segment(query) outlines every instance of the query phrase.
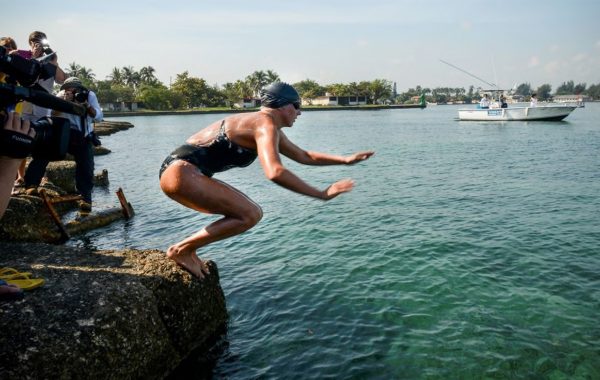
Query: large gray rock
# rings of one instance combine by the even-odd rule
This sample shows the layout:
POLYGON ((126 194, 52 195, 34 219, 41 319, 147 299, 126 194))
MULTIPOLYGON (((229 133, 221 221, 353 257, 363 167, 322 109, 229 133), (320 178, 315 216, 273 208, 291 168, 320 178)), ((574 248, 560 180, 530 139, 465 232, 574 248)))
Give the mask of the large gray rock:
POLYGON ((226 306, 215 263, 209 263, 211 274, 201 281, 182 271, 160 251, 91 251, 83 249, 37 244, 0 243, 0 267, 12 267, 22 271, 33 272, 33 276, 47 280, 44 286, 25 293, 24 300, 1 303, 0 309, 0 379, 41 379, 45 378, 70 379, 103 379, 162 378, 175 368, 188 354, 220 333, 227 319, 226 306))
MULTIPOLYGON (((74 161, 63 160, 65 161, 57 161, 49 163, 46 170, 46 176, 49 182, 62 189, 67 193, 73 194, 76 193, 76 184, 75 179, 76 165, 74 161)), ((104 169, 96 174, 95 173, 94 182, 94 186, 108 186, 109 181, 108 176, 108 169, 104 169)))
POLYGON ((105 121, 94 123, 94 129, 95 133, 99 136, 106 136, 120 131, 135 127, 132 123, 122 121, 104 120, 105 121))
MULTIPOLYGON (((0 241, 7 241, 11 242, 22 241, 34 241, 55 242, 61 240, 61 234, 46 209, 41 198, 34 196, 21 195, 21 196, 12 196, 4 215, 0 220, 0 241)), ((0 261, 5 253, 0 252, 0 261)))

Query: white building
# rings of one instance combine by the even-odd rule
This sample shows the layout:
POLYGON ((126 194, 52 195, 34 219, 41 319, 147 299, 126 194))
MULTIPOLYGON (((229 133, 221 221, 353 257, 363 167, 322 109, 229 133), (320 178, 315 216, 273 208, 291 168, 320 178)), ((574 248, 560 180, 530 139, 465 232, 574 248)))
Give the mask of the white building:
POLYGON ((578 95, 573 94, 569 95, 557 95, 553 96, 553 98, 554 102, 567 103, 578 103, 590 101, 591 99, 589 96, 580 94, 578 95))
POLYGON ((311 105, 334 106, 350 106, 363 105, 367 104, 367 100, 366 96, 332 96, 327 94, 327 95, 314 98, 310 99, 302 99, 302 105, 311 105))
POLYGON ((243 98, 245 99, 241 99, 233 104, 234 109, 235 108, 253 108, 260 107, 261 103, 261 100, 256 98, 243 98))

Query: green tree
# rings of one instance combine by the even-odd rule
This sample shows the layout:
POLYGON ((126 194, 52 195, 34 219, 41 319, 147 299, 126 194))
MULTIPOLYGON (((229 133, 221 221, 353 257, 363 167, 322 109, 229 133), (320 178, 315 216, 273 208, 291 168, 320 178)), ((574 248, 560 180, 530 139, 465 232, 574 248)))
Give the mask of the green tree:
POLYGON ((141 84, 146 85, 158 85, 162 85, 159 81, 155 76, 154 73, 155 73, 155 69, 151 66, 147 66, 141 68, 138 73, 140 81, 141 84))
POLYGON ((307 79, 300 82, 293 84, 294 87, 298 92, 303 99, 312 99, 325 94, 325 89, 321 86, 314 80, 307 79))
POLYGON ((81 66, 78 64, 74 62, 70 62, 72 63, 69 63, 64 71, 67 76, 72 77, 78 77, 79 73, 80 69, 81 71, 81 66))
POLYGON ((538 87, 537 91, 538 99, 542 101, 546 101, 550 99, 551 97, 551 92, 552 88, 550 84, 544 84, 539 87, 538 87))
POLYGON ((110 74, 109 74, 108 78, 113 84, 120 85, 124 85, 125 83, 122 72, 119 68, 115 67, 114 66, 110 74))
POLYGON ((590 85, 588 89, 586 90, 586 94, 592 98, 592 99, 596 100, 600 99, 600 83, 598 84, 590 85))
POLYGON ((180 74, 177 74, 176 79, 171 88, 174 92, 181 94, 184 106, 188 108, 212 106, 221 105, 225 105, 225 96, 219 93, 218 89, 214 87, 209 87, 203 78, 190 77, 188 71, 186 71, 180 74))
POLYGON ((74 62, 69 64, 65 70, 65 74, 69 77, 76 77, 82 81, 83 85, 89 88, 94 88, 95 84, 95 75, 91 69, 87 68, 74 62))
POLYGON ((585 84, 587 83, 579 83, 581 84, 577 84, 574 88, 574 94, 579 95, 585 93, 587 85, 585 84))
POLYGON ((104 81, 100 81, 96 82, 95 92, 96 92, 98 98, 103 102, 132 102, 136 100, 135 95, 133 88, 123 85, 118 85, 114 84, 109 80, 104 81))
POLYGON ((222 92, 225 98, 227 106, 232 107, 233 107, 233 104, 240 100, 243 97, 235 83, 224 83, 222 92))
POLYGON ((472 103, 475 96, 474 93, 474 86, 472 85, 468 87, 470 88, 469 89, 465 98, 465 102, 468 103, 472 103))
POLYGON ((104 81, 97 81, 94 91, 99 99, 103 102, 117 102, 118 96, 117 92, 112 89, 113 84, 109 79, 104 81))
POLYGON ((222 91, 218 87, 217 85, 207 87, 207 88, 203 102, 206 106, 211 107, 221 107, 226 105, 226 98, 222 91))
POLYGON ((124 83, 135 90, 139 85, 140 83, 140 77, 139 73, 135 71, 135 69, 131 66, 127 66, 122 68, 121 73, 123 80, 124 83))
POLYGON ((326 85, 325 88, 326 92, 331 94, 333 96, 347 96, 348 91, 347 89, 347 85, 340 83, 334 83, 332 84, 326 85))
POLYGON ((272 70, 267 70, 266 73, 266 79, 268 83, 267 84, 280 81, 280 78, 278 74, 272 70))
POLYGON ((518 85, 515 91, 516 96, 517 95, 528 96, 532 93, 531 85, 528 83, 523 83, 519 85, 518 85))
POLYGON ((558 87, 556 91, 556 95, 567 95, 574 94, 574 88, 575 86, 573 81, 571 80, 572 81, 564 82, 558 87))
POLYGON ((240 98, 244 98, 249 99, 247 98, 252 98, 253 94, 253 89, 246 82, 241 80, 237 80, 235 83, 236 88, 239 94, 240 94, 240 98))
POLYGON ((270 83, 267 74, 263 71, 255 71, 255 72, 247 76, 245 80, 247 84, 253 91, 253 96, 258 97, 261 89, 270 83))
POLYGON ((174 108, 170 101, 171 96, 171 92, 166 86, 162 85, 142 85, 139 89, 139 93, 137 97, 137 101, 143 102, 145 108, 156 110, 166 110, 174 108))
POLYGON ((369 87, 369 96, 373 104, 386 102, 386 100, 390 100, 392 96, 392 83, 389 81, 381 79, 372 80, 369 87))

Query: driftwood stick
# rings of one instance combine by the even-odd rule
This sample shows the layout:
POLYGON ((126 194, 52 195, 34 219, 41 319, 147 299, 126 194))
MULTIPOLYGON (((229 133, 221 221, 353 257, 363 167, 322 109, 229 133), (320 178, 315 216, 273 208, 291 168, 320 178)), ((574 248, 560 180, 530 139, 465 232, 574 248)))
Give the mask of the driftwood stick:
POLYGON ((85 232, 91 230, 103 227, 112 223, 113 222, 124 218, 121 208, 116 207, 108 209, 88 214, 85 217, 77 218, 68 222, 66 227, 71 235, 77 235, 85 232))
POLYGON ((119 188, 116 193, 122 208, 123 215, 124 215, 126 220, 128 220, 132 218, 134 214, 133 208, 132 207, 125 197, 122 188, 119 188))
POLYGON ((70 238, 70 236, 62 221, 60 217, 54 208, 50 199, 43 188, 39 192, 39 193, 51 217, 59 229, 62 239, 66 241, 70 238))

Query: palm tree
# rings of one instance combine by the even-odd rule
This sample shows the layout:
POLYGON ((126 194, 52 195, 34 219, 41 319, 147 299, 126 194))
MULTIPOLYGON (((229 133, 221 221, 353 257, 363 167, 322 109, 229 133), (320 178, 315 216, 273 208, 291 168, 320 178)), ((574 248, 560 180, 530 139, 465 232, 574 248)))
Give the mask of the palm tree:
POLYGON ((147 67, 142 67, 139 71, 139 76, 140 80, 142 83, 151 84, 156 83, 157 79, 154 75, 155 69, 151 66, 145 66, 147 67))
POLYGON ((124 83, 130 87, 134 88, 134 89, 139 85, 140 79, 139 73, 136 72, 132 66, 127 66, 122 68, 122 74, 124 83))
POLYGON ((95 78, 95 74, 91 71, 93 70, 82 66, 83 67, 80 67, 79 73, 78 75, 79 79, 88 81, 89 82, 93 82, 95 78))
POLYGON ((114 67, 108 77, 109 80, 114 84, 119 85, 123 85, 124 83, 123 77, 122 73, 120 69, 116 67, 114 67))
POLYGON ((263 71, 256 71, 250 75, 246 77, 246 82, 253 92, 253 96, 258 96, 260 91, 264 86, 271 82, 267 82, 267 74, 263 71))
POLYGON ((266 73, 266 79, 269 85, 269 83, 271 83, 280 81, 280 79, 279 75, 275 72, 271 70, 267 70, 266 73))
POLYGON ((252 87, 249 86, 247 82, 239 80, 238 79, 235 83, 235 87, 236 87, 239 94, 242 98, 251 98, 253 95, 253 91, 252 87))
POLYGON ((82 67, 78 64, 74 62, 70 63, 69 63, 66 70, 65 69, 65 74, 70 77, 78 77, 81 69, 82 67))

